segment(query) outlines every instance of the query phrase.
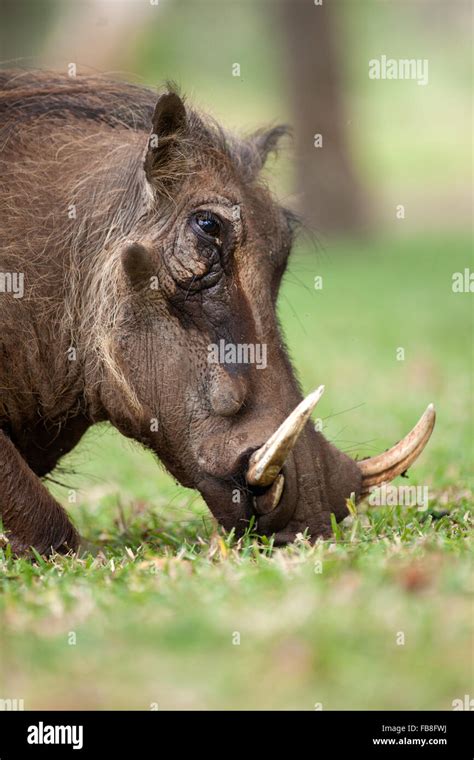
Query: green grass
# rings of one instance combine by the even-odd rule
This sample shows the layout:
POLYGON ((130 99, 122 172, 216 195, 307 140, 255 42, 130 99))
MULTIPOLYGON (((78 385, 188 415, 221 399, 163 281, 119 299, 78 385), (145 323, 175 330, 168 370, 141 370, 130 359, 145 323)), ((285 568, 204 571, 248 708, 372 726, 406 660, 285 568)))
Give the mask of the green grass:
MULTIPOLYGON (((467 239, 396 239, 363 245, 345 244, 296 254, 279 300, 280 317, 305 391, 325 382, 326 392, 318 410, 326 436, 354 455, 378 452, 407 432, 430 400, 436 404, 439 419, 429 446, 410 474, 410 483, 429 486, 430 506, 427 512, 404 508, 362 508, 337 529, 334 539, 312 547, 303 539, 288 548, 274 550, 270 541, 262 547, 250 533, 238 543, 218 530, 197 495, 174 484, 150 455, 106 427, 93 430, 65 462, 61 479, 77 491, 77 504, 68 505, 81 533, 100 547, 99 555, 30 562, 1 555, 0 698, 24 698, 26 708, 135 708, 246 708, 357 709, 451 709, 452 701, 472 692, 472 562, 470 554, 472 495, 469 484, 472 449, 470 362, 472 355, 472 296, 451 291, 451 274, 470 266, 467 239), (314 276, 323 275, 323 291, 313 290, 314 276), (397 361, 396 348, 405 348, 405 361, 397 361)), ((51 489, 67 506, 69 490, 51 485, 51 489)))

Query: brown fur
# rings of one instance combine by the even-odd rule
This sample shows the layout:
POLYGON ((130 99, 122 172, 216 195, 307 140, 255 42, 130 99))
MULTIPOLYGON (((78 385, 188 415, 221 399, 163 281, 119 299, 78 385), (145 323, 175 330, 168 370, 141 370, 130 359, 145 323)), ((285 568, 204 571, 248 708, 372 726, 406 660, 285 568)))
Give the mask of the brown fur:
MULTIPOLYGON (((243 529, 253 513, 251 496, 244 482, 245 465, 252 451, 264 442, 301 398, 277 325, 274 307, 291 245, 290 215, 276 204, 258 174, 281 133, 280 127, 240 141, 187 106, 173 90, 158 99, 147 89, 94 77, 69 78, 43 73, 4 72, 0 74, 0 178, 0 272, 24 272, 25 291, 22 299, 0 292, 0 511, 15 550, 24 552, 30 544, 40 550, 76 548, 78 537, 63 511, 38 479, 51 471, 91 424, 107 419, 124 434, 150 447, 182 484, 199 489, 215 515, 226 528, 243 529), (250 365, 208 365, 207 346, 222 339, 235 343, 267 343, 269 364, 265 371, 250 365), (202 245, 190 229, 189 214, 197 207, 211 207, 224 221, 225 238, 220 249, 202 245), (239 488, 242 502, 235 504, 232 497, 234 488, 239 488), (240 224, 231 216, 236 206, 241 212, 240 224), (158 431, 151 431, 150 420, 159 419, 158 431), (150 277, 159 285, 150 289, 150 277)), ((340 518, 346 514, 345 498, 361 488, 357 466, 308 427, 285 466, 286 484, 282 502, 271 515, 260 518, 258 528, 284 542, 306 527, 313 538, 330 533, 330 510, 340 518)))

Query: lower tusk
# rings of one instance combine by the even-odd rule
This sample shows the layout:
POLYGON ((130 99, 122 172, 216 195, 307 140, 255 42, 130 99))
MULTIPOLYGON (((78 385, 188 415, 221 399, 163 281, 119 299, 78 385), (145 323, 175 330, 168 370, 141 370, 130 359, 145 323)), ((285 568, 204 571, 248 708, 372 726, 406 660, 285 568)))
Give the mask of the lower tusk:
POLYGON ((423 450, 430 437, 435 424, 436 414, 433 404, 430 404, 417 424, 407 436, 389 450, 377 456, 357 462, 363 476, 362 483, 362 493, 367 494, 371 487, 390 481, 405 471, 416 460, 423 450))
POLYGON ((285 480, 284 475, 278 474, 271 488, 267 492, 260 496, 254 498, 254 502, 255 510, 260 514, 268 514, 276 508, 280 501, 284 486, 285 480))
POLYGON ((275 480, 283 465, 286 458, 294 446, 313 410, 323 394, 325 386, 321 386, 316 390, 307 396, 292 412, 263 446, 252 454, 246 476, 247 481, 250 485, 264 487, 272 484, 275 480))

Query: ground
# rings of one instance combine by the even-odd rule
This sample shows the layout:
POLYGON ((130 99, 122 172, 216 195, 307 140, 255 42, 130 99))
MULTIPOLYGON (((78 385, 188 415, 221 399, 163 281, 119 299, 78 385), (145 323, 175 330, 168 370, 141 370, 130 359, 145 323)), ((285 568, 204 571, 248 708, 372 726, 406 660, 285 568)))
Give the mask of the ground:
POLYGON ((438 420, 431 442, 405 482, 429 487, 429 507, 362 507, 341 526, 335 526, 335 539, 310 546, 304 537, 286 549, 273 549, 271 540, 261 547, 251 533, 238 543, 218 529, 197 495, 174 484, 149 455, 105 426, 93 430, 55 476, 69 487, 50 486, 67 507, 83 535, 100 547, 100 554, 32 561, 12 559, 7 548, 0 555, 0 641, 1 647, 0 698, 23 699, 25 708, 66 709, 207 709, 451 709, 453 700, 472 694, 472 561, 470 552, 472 497, 468 479, 472 457, 469 364, 472 353, 472 294, 452 292, 452 274, 468 266, 468 237, 403 239, 392 232, 387 240, 316 247, 305 241, 292 262, 278 306, 286 338, 306 392, 324 382, 327 390, 318 410, 326 436, 355 457, 381 451, 408 431, 430 401, 436 404, 438 420), (323 290, 314 289, 314 277, 323 276, 323 290))

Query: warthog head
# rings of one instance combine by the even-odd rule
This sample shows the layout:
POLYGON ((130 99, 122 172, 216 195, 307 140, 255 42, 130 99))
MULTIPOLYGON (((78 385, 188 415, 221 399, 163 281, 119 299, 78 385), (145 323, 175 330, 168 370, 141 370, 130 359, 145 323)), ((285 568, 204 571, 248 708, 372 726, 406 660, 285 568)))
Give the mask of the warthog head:
POLYGON ((120 430, 150 446, 180 483, 200 491, 213 514, 224 527, 241 533, 254 516, 259 534, 275 534, 279 544, 306 530, 312 538, 331 534, 330 512, 340 519, 348 514, 346 501, 353 493, 357 500, 373 485, 393 478, 407 468, 424 447, 435 421, 431 406, 413 432, 394 449, 374 459, 356 462, 332 446, 308 421, 311 413, 322 393, 322 387, 303 400, 283 341, 276 315, 276 301, 292 245, 293 215, 277 204, 259 175, 268 153, 273 150, 283 130, 279 127, 244 141, 232 138, 188 109, 175 92, 162 95, 155 108, 143 168, 148 195, 146 210, 120 254, 123 277, 121 299, 113 340, 114 370, 101 392, 110 418, 120 430), (132 393, 127 413, 116 382, 119 375, 132 393))
POLYGON ((276 542, 283 543, 306 529, 312 538, 330 534, 330 511, 340 520, 347 514, 346 500, 353 494, 357 500, 373 485, 395 477, 409 466, 427 442, 435 419, 431 406, 411 435, 394 449, 378 458, 357 463, 328 443, 307 421, 322 392, 322 387, 303 400, 284 346, 275 311, 279 288, 292 246, 292 214, 277 204, 259 177, 261 167, 283 131, 278 128, 239 142, 204 124, 174 92, 161 96, 154 112, 151 136, 143 163, 149 195, 144 234, 135 236, 121 251, 126 294, 120 318, 115 349, 119 366, 138 403, 140 413, 124 417, 122 404, 114 404, 114 383, 106 405, 117 426, 150 446, 182 484, 199 490, 218 521, 226 528, 242 532, 254 515, 259 533, 276 534, 276 542))

